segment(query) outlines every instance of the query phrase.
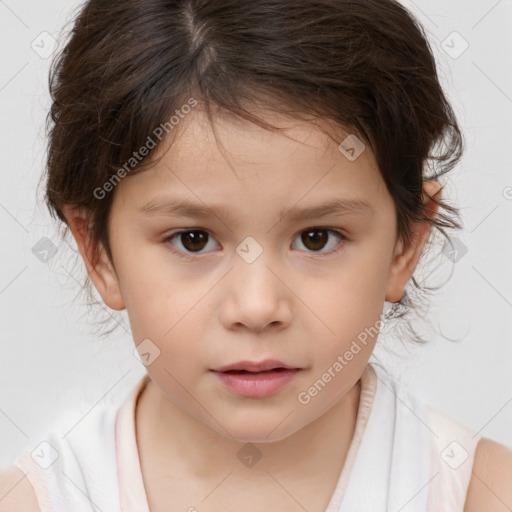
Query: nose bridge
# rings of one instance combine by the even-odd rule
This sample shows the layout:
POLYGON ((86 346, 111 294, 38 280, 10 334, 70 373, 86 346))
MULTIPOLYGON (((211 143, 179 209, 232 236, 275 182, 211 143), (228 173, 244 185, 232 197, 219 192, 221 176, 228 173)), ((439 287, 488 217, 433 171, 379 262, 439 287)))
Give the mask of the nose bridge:
POLYGON ((271 257, 270 250, 266 249, 254 238, 249 236, 238 245, 233 260, 233 267, 229 275, 228 293, 225 299, 223 321, 229 324, 244 324, 248 327, 255 330, 261 330, 268 324, 276 322, 286 324, 291 320, 291 306, 289 302, 289 294, 282 278, 278 277, 281 267, 280 263, 271 257))
POLYGON ((243 293, 255 296, 267 293, 271 294, 276 292, 276 278, 268 267, 280 265, 275 259, 271 261, 270 249, 264 247, 252 236, 247 236, 236 248, 236 256, 234 260, 233 278, 236 284, 243 293))

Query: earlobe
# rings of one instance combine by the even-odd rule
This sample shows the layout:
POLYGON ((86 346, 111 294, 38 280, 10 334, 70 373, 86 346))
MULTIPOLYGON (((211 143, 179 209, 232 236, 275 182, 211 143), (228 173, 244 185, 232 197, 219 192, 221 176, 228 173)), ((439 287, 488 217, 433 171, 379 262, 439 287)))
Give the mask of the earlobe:
POLYGON ((120 287, 118 277, 105 249, 101 243, 98 246, 98 254, 95 262, 94 257, 93 246, 89 228, 89 219, 88 212, 82 208, 73 208, 67 204, 62 208, 71 232, 77 244, 78 248, 86 267, 88 275, 107 306, 115 310, 123 310, 125 306, 120 287))
MULTIPOLYGON (((393 259, 390 269, 386 293, 385 300, 389 302, 399 302, 403 296, 405 288, 417 265, 421 252, 428 237, 431 227, 430 223, 424 222, 414 223, 411 227, 412 232, 410 241, 407 245, 401 239, 397 242, 393 259)), ((423 202, 425 214, 433 219, 437 212, 439 205, 435 202, 440 200, 441 190, 441 186, 438 182, 432 181, 425 181, 423 187, 423 202), (435 197, 435 201, 431 199, 435 197)))

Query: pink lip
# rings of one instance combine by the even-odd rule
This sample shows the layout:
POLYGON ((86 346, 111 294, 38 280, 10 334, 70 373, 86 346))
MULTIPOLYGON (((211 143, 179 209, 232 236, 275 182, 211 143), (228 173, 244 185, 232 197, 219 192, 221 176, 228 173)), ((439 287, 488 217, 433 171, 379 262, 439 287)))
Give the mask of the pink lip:
POLYGON ((219 378, 226 388, 234 393, 245 397, 254 398, 262 398, 274 395, 280 391, 287 383, 291 381, 300 370, 298 367, 291 369, 286 369, 262 371, 253 373, 237 373, 223 372, 212 370, 219 378))

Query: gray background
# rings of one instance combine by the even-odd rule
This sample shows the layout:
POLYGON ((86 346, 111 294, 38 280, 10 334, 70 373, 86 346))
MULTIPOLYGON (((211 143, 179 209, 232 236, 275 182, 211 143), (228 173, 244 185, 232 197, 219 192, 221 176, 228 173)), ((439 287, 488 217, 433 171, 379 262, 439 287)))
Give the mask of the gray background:
MULTIPOLYGON (((512 338, 508 330, 512 317, 512 231, 510 227, 512 208, 511 136, 512 132, 511 0, 482 0, 477 2, 420 0, 403 2, 425 25, 438 62, 440 77, 464 131, 467 144, 465 156, 446 182, 446 191, 451 201, 462 208, 464 230, 456 234, 457 255, 446 255, 438 274, 449 281, 432 299, 427 317, 436 329, 420 331, 433 341, 426 346, 404 349, 390 333, 383 337, 374 355, 427 402, 486 437, 512 446, 512 338), (396 349, 397 355, 391 355, 385 347, 396 349), (464 40, 470 45, 462 54, 464 40), (461 340, 452 343, 444 338, 461 340)), ((35 190, 44 165, 44 120, 49 104, 47 77, 52 37, 58 39, 60 31, 79 2, 66 0, 36 1, 0 0, 0 108, 1 114, 0 271, 0 466, 8 466, 23 449, 35 447, 41 440, 39 436, 61 414, 70 410, 70 422, 79 421, 92 407, 104 401, 118 402, 146 371, 135 357, 125 313, 118 317, 122 328, 107 341, 99 341, 88 327, 86 310, 77 294, 81 277, 72 246, 60 241, 56 226, 41 201, 41 191, 35 190), (42 262, 41 241, 45 236, 58 250, 48 262, 42 262)))

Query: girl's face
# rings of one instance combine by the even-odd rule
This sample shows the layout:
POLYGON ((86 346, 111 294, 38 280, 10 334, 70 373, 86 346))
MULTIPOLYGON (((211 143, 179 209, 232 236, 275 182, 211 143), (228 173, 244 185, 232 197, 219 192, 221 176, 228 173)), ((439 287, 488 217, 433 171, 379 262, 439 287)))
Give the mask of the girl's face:
MULTIPOLYGON (((385 300, 398 301, 417 261, 428 227, 422 226, 415 246, 405 246, 397 240, 395 207, 368 146, 355 160, 312 123, 288 121, 287 136, 227 118, 216 118, 217 134, 222 145, 218 144, 204 114, 195 111, 180 121, 179 134, 170 150, 154 168, 126 178, 116 187, 109 227, 115 273, 110 266, 100 264, 91 275, 106 304, 115 309, 127 308, 135 343, 140 345, 148 372, 165 399, 220 434, 247 441, 274 441, 287 437, 317 419, 345 397, 358 380, 372 352, 385 300), (299 369, 285 385, 265 396, 244 396, 230 388, 214 369, 241 361, 260 362, 269 358, 299 369), (341 207, 348 201, 359 201, 358 208, 341 207), (339 208, 319 208, 337 201, 339 208)), ((286 118, 266 117, 276 125, 286 118)))

